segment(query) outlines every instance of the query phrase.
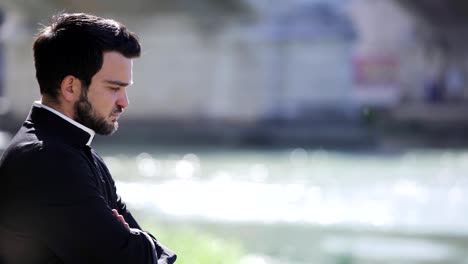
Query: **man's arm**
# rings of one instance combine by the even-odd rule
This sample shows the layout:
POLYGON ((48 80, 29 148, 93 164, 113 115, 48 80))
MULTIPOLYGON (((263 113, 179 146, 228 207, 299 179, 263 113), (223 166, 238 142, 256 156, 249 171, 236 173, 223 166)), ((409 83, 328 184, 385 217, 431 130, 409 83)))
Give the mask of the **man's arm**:
POLYGON ((18 171, 18 181, 25 180, 24 184, 18 189, 17 204, 23 207, 21 212, 16 212, 15 216, 18 220, 20 225, 48 247, 65 263, 143 263, 153 264, 157 263, 156 253, 151 242, 146 235, 127 228, 111 211, 96 184, 96 177, 88 164, 86 159, 82 157, 77 157, 76 153, 59 149, 41 150, 39 154, 33 156, 23 162, 31 165, 14 168, 18 171))
MULTIPOLYGON (((127 224, 131 229, 135 229, 142 230, 142 229, 136 220, 127 208, 125 203, 117 193, 117 191, 114 180, 113 180, 109 171, 102 158, 94 151, 92 152, 101 164, 102 162, 102 167, 105 169, 108 176, 107 180, 111 185, 114 197, 116 197, 117 208, 115 208, 117 212, 116 216, 120 218, 119 215, 123 218, 122 222, 127 224)), ((153 235, 146 231, 142 231, 154 244, 157 255, 158 260, 158 264, 171 264, 175 262, 177 257, 175 253, 171 250, 159 242, 153 235)))
MULTIPOLYGON (((147 235, 148 239, 152 240, 153 243, 156 251, 157 252, 158 264, 171 264, 175 262, 177 257, 177 255, 171 250, 162 244, 151 234, 145 231, 141 231, 143 232, 147 235)), ((116 216, 123 224, 129 228, 130 228, 130 225, 126 222, 125 218, 121 215, 119 213, 117 210, 113 209, 112 211, 116 216)), ((136 224, 133 226, 138 226, 138 225, 133 217, 128 210, 123 211, 123 212, 130 220, 136 224)), ((139 227, 138 228, 138 230, 142 230, 139 227)))
MULTIPOLYGON (((153 242, 157 253, 158 259, 158 264, 171 264, 175 262, 177 257, 175 253, 170 249, 165 246, 161 243, 151 234, 149 232, 143 231, 153 242)), ((113 186, 114 190, 114 194, 118 197, 117 200, 117 208, 116 213, 122 217, 124 222, 128 224, 130 228, 136 228, 141 230, 141 228, 131 213, 127 209, 126 204, 122 201, 121 197, 117 195, 115 185, 112 179, 111 179, 113 186)))

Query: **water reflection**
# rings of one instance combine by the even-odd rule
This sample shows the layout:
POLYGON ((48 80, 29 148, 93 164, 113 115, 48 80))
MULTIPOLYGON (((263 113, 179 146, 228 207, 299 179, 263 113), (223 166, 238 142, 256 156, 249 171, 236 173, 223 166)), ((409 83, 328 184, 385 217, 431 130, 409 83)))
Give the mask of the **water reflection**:
POLYGON ((153 158, 150 154, 146 153, 140 153, 136 158, 137 167, 140 174, 145 177, 153 177, 158 175, 159 174, 161 169, 161 165, 159 161, 154 159, 153 158))
MULTIPOLYGON (((336 237, 349 246, 341 249, 332 248, 328 239, 334 234, 324 233, 316 244, 324 247, 319 250, 330 255, 337 254, 341 259, 340 250, 356 255, 386 259, 392 257, 387 253, 392 251, 404 257, 423 260, 454 257, 458 252, 455 245, 434 245, 418 240, 419 236, 456 237, 468 236, 468 225, 466 218, 468 180, 465 175, 468 168, 468 151, 416 151, 394 155, 371 153, 347 153, 297 148, 277 151, 249 150, 223 151, 201 151, 177 152, 165 151, 148 153, 142 152, 135 155, 107 155, 105 159, 116 179, 117 188, 131 208, 140 208, 170 219, 222 223, 234 227, 255 223, 261 226, 279 226, 283 225, 331 230, 368 230, 356 237, 340 234, 336 237), (410 250, 404 250, 386 236, 389 234, 411 234, 405 240, 410 250), (423 251, 433 250, 434 254, 426 258, 418 250, 421 245, 423 251), (369 233, 383 235, 377 239, 362 237, 369 233), (381 257, 372 256, 372 251, 381 257)), ((261 255, 252 255, 242 261, 246 263, 260 261, 271 262, 261 255)), ((301 243, 315 243, 308 237, 302 237, 301 243)), ((295 250, 302 246, 295 244, 290 247, 295 250)))
POLYGON ((269 170, 267 166, 264 164, 253 164, 250 168, 249 173, 249 177, 252 181, 257 182, 265 182, 268 178, 269 174, 269 170))
POLYGON ((292 149, 290 156, 290 162, 294 165, 299 166, 304 165, 307 163, 308 159, 308 153, 305 149, 301 148, 297 148, 293 150, 292 149))
POLYGON ((403 228, 431 230, 431 232, 453 232, 468 231, 464 212, 468 205, 465 189, 468 185, 464 175, 468 154, 464 152, 415 152, 393 156, 329 152, 322 150, 310 151, 298 148, 291 150, 272 152, 253 151, 225 153, 212 152, 177 154, 139 153, 135 158, 120 156, 106 156, 105 160, 117 179, 118 190, 132 206, 142 207, 171 216, 198 219, 213 219, 225 221, 238 221, 302 223, 325 225, 335 224, 384 228, 403 228), (126 176, 136 171, 137 175, 133 177, 126 176), (149 181, 139 181, 138 177, 149 181))

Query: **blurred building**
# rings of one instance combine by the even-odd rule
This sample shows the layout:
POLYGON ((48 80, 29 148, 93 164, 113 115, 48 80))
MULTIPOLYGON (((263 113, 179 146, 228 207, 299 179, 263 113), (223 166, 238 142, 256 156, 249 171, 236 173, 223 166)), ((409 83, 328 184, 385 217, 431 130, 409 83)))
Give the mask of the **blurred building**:
POLYGON ((352 93, 352 84, 350 64, 353 44, 355 35, 350 21, 344 11, 343 5, 347 1, 289 1, 288 3, 272 5, 261 1, 255 1, 260 18, 257 23, 250 28, 251 35, 250 39, 257 41, 251 44, 259 54, 263 54, 261 70, 264 74, 263 102, 264 108, 260 117, 266 119, 304 120, 317 118, 316 113, 321 110, 346 111, 353 107, 353 102, 350 98, 352 93))
POLYGON ((355 99, 361 104, 382 107, 392 107, 399 103, 403 88, 402 88, 405 77, 399 73, 404 73, 403 68, 405 64, 406 53, 405 50, 412 41, 410 37, 411 27, 410 19, 396 3, 392 1, 380 1, 352 0, 350 7, 349 12, 359 35, 357 39, 352 61, 354 76, 355 99))
MULTIPOLYGON (((135 86, 129 90, 131 100, 136 103, 131 105, 127 115, 136 118, 173 119, 214 119, 252 121, 267 118, 294 118, 319 107, 345 108, 350 104, 351 86, 351 73, 349 65, 353 34, 350 23, 339 9, 341 1, 332 2, 324 1, 299 1, 286 5, 272 5, 267 1, 255 1, 250 4, 254 15, 246 16, 240 15, 223 18, 220 24, 219 18, 206 17, 202 24, 194 23, 193 17, 184 12, 139 16, 116 14, 110 15, 120 18, 140 35, 144 46, 143 56, 135 65, 135 86)), ((7 98, 13 102, 10 111, 16 116, 25 116, 31 101, 38 96, 34 76, 31 49, 32 37, 36 29, 23 19, 26 14, 17 13, 16 31, 24 32, 7 38, 7 98)))
POLYGON ((459 114, 468 96, 465 77, 467 71, 466 56, 459 56, 465 49, 459 45, 454 48, 443 38, 437 38, 429 26, 400 1, 350 0, 293 0, 282 2, 267 0, 221 1, 215 5, 210 1, 153 1, 137 0, 142 5, 133 5, 121 0, 109 11, 104 4, 91 1, 47 1, 42 2, 26 1, 9 1, 5 24, 10 29, 3 32, 5 47, 4 61, 6 66, 2 107, 9 106, 9 116, 21 121, 29 110, 32 101, 40 97, 34 75, 31 44, 39 23, 46 24, 49 16, 64 6, 69 7, 66 11, 82 10, 116 18, 126 24, 140 36, 143 44, 143 56, 136 61, 134 71, 134 85, 128 89, 131 103, 124 119, 138 121, 172 121, 198 124, 199 121, 230 122, 255 125, 262 121, 277 120, 296 121, 314 124, 335 122, 335 126, 349 121, 358 124, 362 108, 369 107, 388 110, 397 120, 416 119, 420 120, 462 118, 459 114), (432 108, 436 111, 435 117, 427 116, 432 108))

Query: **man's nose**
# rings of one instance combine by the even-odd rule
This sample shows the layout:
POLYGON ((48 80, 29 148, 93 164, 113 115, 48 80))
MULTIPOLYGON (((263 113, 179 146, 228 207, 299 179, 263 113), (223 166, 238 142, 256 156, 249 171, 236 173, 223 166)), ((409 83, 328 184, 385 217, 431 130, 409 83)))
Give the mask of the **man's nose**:
POLYGON ((123 91, 120 96, 117 102, 117 106, 118 105, 123 108, 127 108, 129 104, 128 96, 127 95, 126 91, 123 91))

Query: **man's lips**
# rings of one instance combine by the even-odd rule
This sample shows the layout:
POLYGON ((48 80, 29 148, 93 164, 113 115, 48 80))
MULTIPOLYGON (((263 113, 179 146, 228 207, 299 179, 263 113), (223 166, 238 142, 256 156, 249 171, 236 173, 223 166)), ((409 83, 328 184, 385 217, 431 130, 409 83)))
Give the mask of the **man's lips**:
POLYGON ((118 108, 114 109, 111 113, 110 117, 113 119, 117 120, 123 112, 123 108, 118 108))
POLYGON ((114 113, 116 114, 112 114, 110 117, 115 120, 118 120, 121 114, 122 113, 114 113))

